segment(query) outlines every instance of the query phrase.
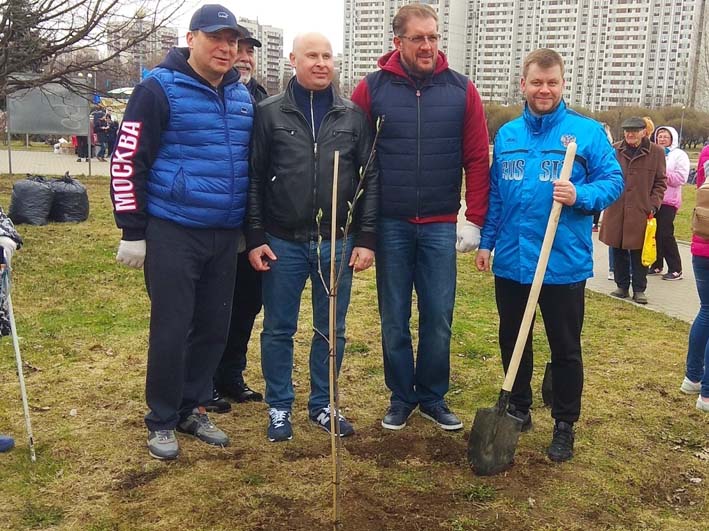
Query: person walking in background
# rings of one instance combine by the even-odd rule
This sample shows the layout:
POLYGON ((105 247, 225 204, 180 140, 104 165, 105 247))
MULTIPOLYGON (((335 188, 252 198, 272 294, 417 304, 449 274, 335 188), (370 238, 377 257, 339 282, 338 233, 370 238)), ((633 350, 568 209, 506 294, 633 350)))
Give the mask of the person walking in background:
MULTIPOLYGON (((689 334, 685 376, 679 389, 684 393, 691 395, 697 394, 696 408, 709 414, 709 240, 693 235, 690 248, 692 256, 692 263, 700 305, 699 311, 692 324, 689 334)), ((698 162, 696 185, 698 189, 706 181, 706 170, 704 166, 709 160, 709 146, 705 146, 700 154, 698 162)))
MULTIPOLYGON (((265 399, 269 406, 268 440, 274 443, 292 439, 291 411, 295 396, 292 378, 294 341, 303 289, 310 278, 314 328, 309 359, 310 377, 309 420, 329 434, 331 427, 329 368, 328 364, 330 348, 326 335, 329 328, 329 298, 324 283, 329 286, 329 277, 321 278, 320 272, 330 271, 331 229, 334 154, 340 152, 336 212, 336 268, 340 271, 335 322, 336 335, 337 371, 341 366, 345 349, 345 321, 350 299, 353 273, 370 268, 374 259, 379 201, 378 171, 375 164, 370 164, 364 176, 359 171, 366 166, 372 150, 372 137, 365 114, 351 102, 340 97, 333 86, 334 58, 330 42, 318 32, 296 36, 289 59, 296 72, 284 92, 261 102, 257 109, 251 146, 247 244, 251 264, 257 272, 262 272, 264 317, 261 338, 261 364, 266 386, 265 399), (344 232, 350 204, 354 203, 359 179, 363 179, 363 191, 354 213, 352 230, 345 239, 344 232)), ((354 426, 338 411, 339 434, 344 437, 354 434, 354 426)))
MULTIPOLYGON (((224 352, 215 374, 213 396, 206 406, 209 412, 224 413, 231 410, 231 405, 224 397, 240 403, 250 401, 262 401, 262 394, 251 389, 244 380, 243 373, 246 368, 248 345, 256 317, 262 308, 262 273, 255 271, 249 261, 245 244, 241 244, 237 260, 237 275, 234 292, 229 332, 224 352)), ((234 67, 239 73, 241 82, 246 86, 256 104, 268 97, 266 90, 253 76, 256 69, 255 47, 262 47, 260 41, 248 34, 243 38, 239 38, 236 62, 234 67)))
MULTIPOLYGON (((478 271, 489 271, 494 249, 495 294, 499 316, 499 341, 503 366, 507 372, 522 321, 553 201, 558 201, 564 205, 539 296, 539 303, 551 352, 553 391, 552 416, 556 421, 547 456, 558 463, 573 458, 574 426, 580 415, 584 376, 581 339, 585 307, 584 295, 586 280, 593 276, 591 228, 593 212, 602 210, 618 198, 622 192, 623 182, 619 164, 600 124, 567 108, 562 96, 565 83, 563 59, 555 50, 539 48, 525 57, 520 87, 526 101, 522 116, 504 125, 496 135, 491 173, 490 207, 486 218, 476 262, 478 271), (566 145, 570 140, 579 144, 570 180, 559 181, 566 145)), ((530 330, 510 399, 509 414, 519 419, 524 432, 532 428, 530 409, 532 404, 533 338, 530 330)))
POLYGON ((383 418, 382 427, 395 431, 404 428, 411 413, 418 407, 421 415, 446 430, 459 430, 464 425, 449 409, 445 400, 450 380, 450 346, 456 284, 456 250, 467 252, 477 248, 486 211, 489 189, 489 141, 481 98, 470 80, 449 68, 446 56, 439 49, 438 16, 429 5, 414 3, 402 7, 393 18, 394 50, 379 59, 379 70, 366 76, 355 89, 351 99, 366 111, 372 124, 378 116, 387 115, 380 134, 377 154, 381 175, 382 193, 376 274, 386 386, 391 390, 390 405, 383 418), (417 295, 419 317, 418 346, 415 358, 410 327, 413 288, 417 295), (461 176, 464 169, 466 185, 466 220, 456 232, 457 213, 461 205, 461 176))
POLYGON ((254 112, 251 97, 232 67, 236 60, 238 39, 247 33, 230 10, 219 4, 206 4, 193 13, 187 35, 187 48, 172 48, 163 62, 135 88, 128 103, 111 163, 111 195, 116 223, 123 233, 115 259, 128 267, 142 268, 151 305, 146 385, 148 452, 157 459, 176 459, 180 451, 174 430, 189 434, 208 444, 225 447, 229 442, 228 436, 211 422, 204 406, 212 396, 214 373, 222 355, 227 338, 237 266, 237 249, 246 209, 248 182, 248 156, 254 112))
POLYGON ((625 138, 614 145, 617 158, 622 169, 625 186, 623 193, 620 198, 606 209, 599 236, 600 241, 613 248, 614 264, 614 277, 617 287, 610 295, 620 298, 628 298, 631 282, 633 289, 633 300, 639 304, 647 304, 646 288, 648 267, 642 265, 641 256, 648 216, 656 213, 660 206, 666 186, 664 150, 646 138, 646 123, 641 117, 630 117, 621 124, 625 138))
POLYGON ((674 233, 674 222, 676 214, 682 204, 682 187, 686 182, 689 174, 690 166, 689 158, 686 152, 679 148, 679 140, 677 132, 673 127, 661 126, 655 130, 655 142, 664 149, 666 157, 666 177, 667 187, 664 194, 661 206, 656 215, 657 223, 656 243, 657 251, 657 259, 649 268, 648 275, 660 275, 663 270, 663 262, 667 261, 668 269, 661 279, 670 281, 682 279, 682 263, 674 233))

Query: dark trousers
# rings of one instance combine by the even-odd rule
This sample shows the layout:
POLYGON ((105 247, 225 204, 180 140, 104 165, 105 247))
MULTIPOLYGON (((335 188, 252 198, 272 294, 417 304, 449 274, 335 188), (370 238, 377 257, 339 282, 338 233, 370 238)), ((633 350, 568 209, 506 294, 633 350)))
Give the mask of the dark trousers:
POLYGON ((648 268, 642 265, 641 258, 642 250, 629 250, 614 248, 612 250, 614 258, 614 277, 617 287, 628 290, 630 288, 632 279, 632 287, 634 292, 645 292, 647 285, 647 274, 648 268))
POLYGON ((216 387, 223 385, 244 385, 243 375, 247 362, 247 350, 255 319, 262 307, 262 274, 254 270, 248 260, 248 252, 238 253, 238 272, 234 290, 231 318, 228 337, 225 348, 214 378, 216 387))
MULTIPOLYGON (((553 390, 552 417, 557 420, 572 423, 579 420, 583 385, 583 370, 581 346, 581 333, 583 324, 585 303, 584 295, 585 281, 561 285, 542 285, 538 303, 540 308, 551 353, 552 386, 553 390)), ((500 320, 499 341, 504 369, 507 371, 518 335, 531 286, 495 276, 495 289, 497 306, 500 320)), ((522 411, 528 410, 532 403, 531 381, 533 369, 532 326, 525 345, 522 358, 509 401, 522 411)))
POLYGON ((663 259, 667 262, 668 268, 668 272, 681 272, 682 268, 681 259, 674 233, 674 221, 677 211, 675 207, 662 204, 656 215, 657 225, 656 239, 657 259, 651 268, 663 270, 663 259))
POLYGON ((212 377, 222 355, 227 337, 237 265, 238 229, 191 229, 166 220, 149 217, 146 233, 146 258, 144 268, 145 282, 151 302, 150 330, 146 384, 146 401, 150 410, 144 419, 149 430, 173 429, 193 408, 208 401, 212 394, 212 377))

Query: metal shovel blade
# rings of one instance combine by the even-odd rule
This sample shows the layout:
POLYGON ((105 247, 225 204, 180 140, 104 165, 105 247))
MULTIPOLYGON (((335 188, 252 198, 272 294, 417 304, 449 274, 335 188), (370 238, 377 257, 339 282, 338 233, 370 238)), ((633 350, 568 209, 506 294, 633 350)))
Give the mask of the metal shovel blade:
POLYGON ((503 471, 512 465, 523 422, 507 413, 506 408, 500 409, 501 404, 499 402, 495 407, 479 409, 476 413, 468 443, 468 462, 478 476, 493 475, 503 471))

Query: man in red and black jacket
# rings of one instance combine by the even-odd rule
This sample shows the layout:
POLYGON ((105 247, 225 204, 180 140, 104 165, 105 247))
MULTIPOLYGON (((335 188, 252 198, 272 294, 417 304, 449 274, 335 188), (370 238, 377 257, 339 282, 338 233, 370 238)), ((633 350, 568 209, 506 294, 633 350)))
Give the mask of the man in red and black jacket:
POLYGON ((391 403, 382 422, 384 428, 396 430, 403 428, 412 411, 418 406, 422 415, 447 430, 462 429, 462 422, 446 407, 445 396, 449 388, 451 327, 456 285, 456 249, 464 253, 477 248, 487 208, 489 185, 489 141, 484 112, 479 94, 468 78, 450 69, 444 54, 438 50, 438 24, 436 12, 426 4, 411 4, 401 8, 393 20, 395 50, 383 56, 378 63, 380 70, 365 77, 353 92, 352 100, 367 112, 372 123, 380 116, 386 116, 376 147, 380 174, 380 215, 377 236, 377 280, 386 383, 391 392, 391 403), (417 291, 419 315, 419 346, 415 361, 409 326, 413 287, 417 291), (466 180, 466 214, 456 233, 457 212, 460 206, 462 169, 466 180))

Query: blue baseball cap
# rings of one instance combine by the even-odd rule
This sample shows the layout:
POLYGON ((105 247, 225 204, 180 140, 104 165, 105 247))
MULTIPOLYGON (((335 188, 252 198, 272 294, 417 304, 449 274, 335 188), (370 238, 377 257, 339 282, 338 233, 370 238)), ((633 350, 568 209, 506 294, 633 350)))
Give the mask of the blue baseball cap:
POLYGON ((250 35, 247 29, 239 25, 234 14, 227 8, 219 4, 206 4, 198 9, 192 16, 189 27, 190 32, 198 30, 207 33, 213 33, 225 29, 230 29, 235 31, 240 37, 250 35))

